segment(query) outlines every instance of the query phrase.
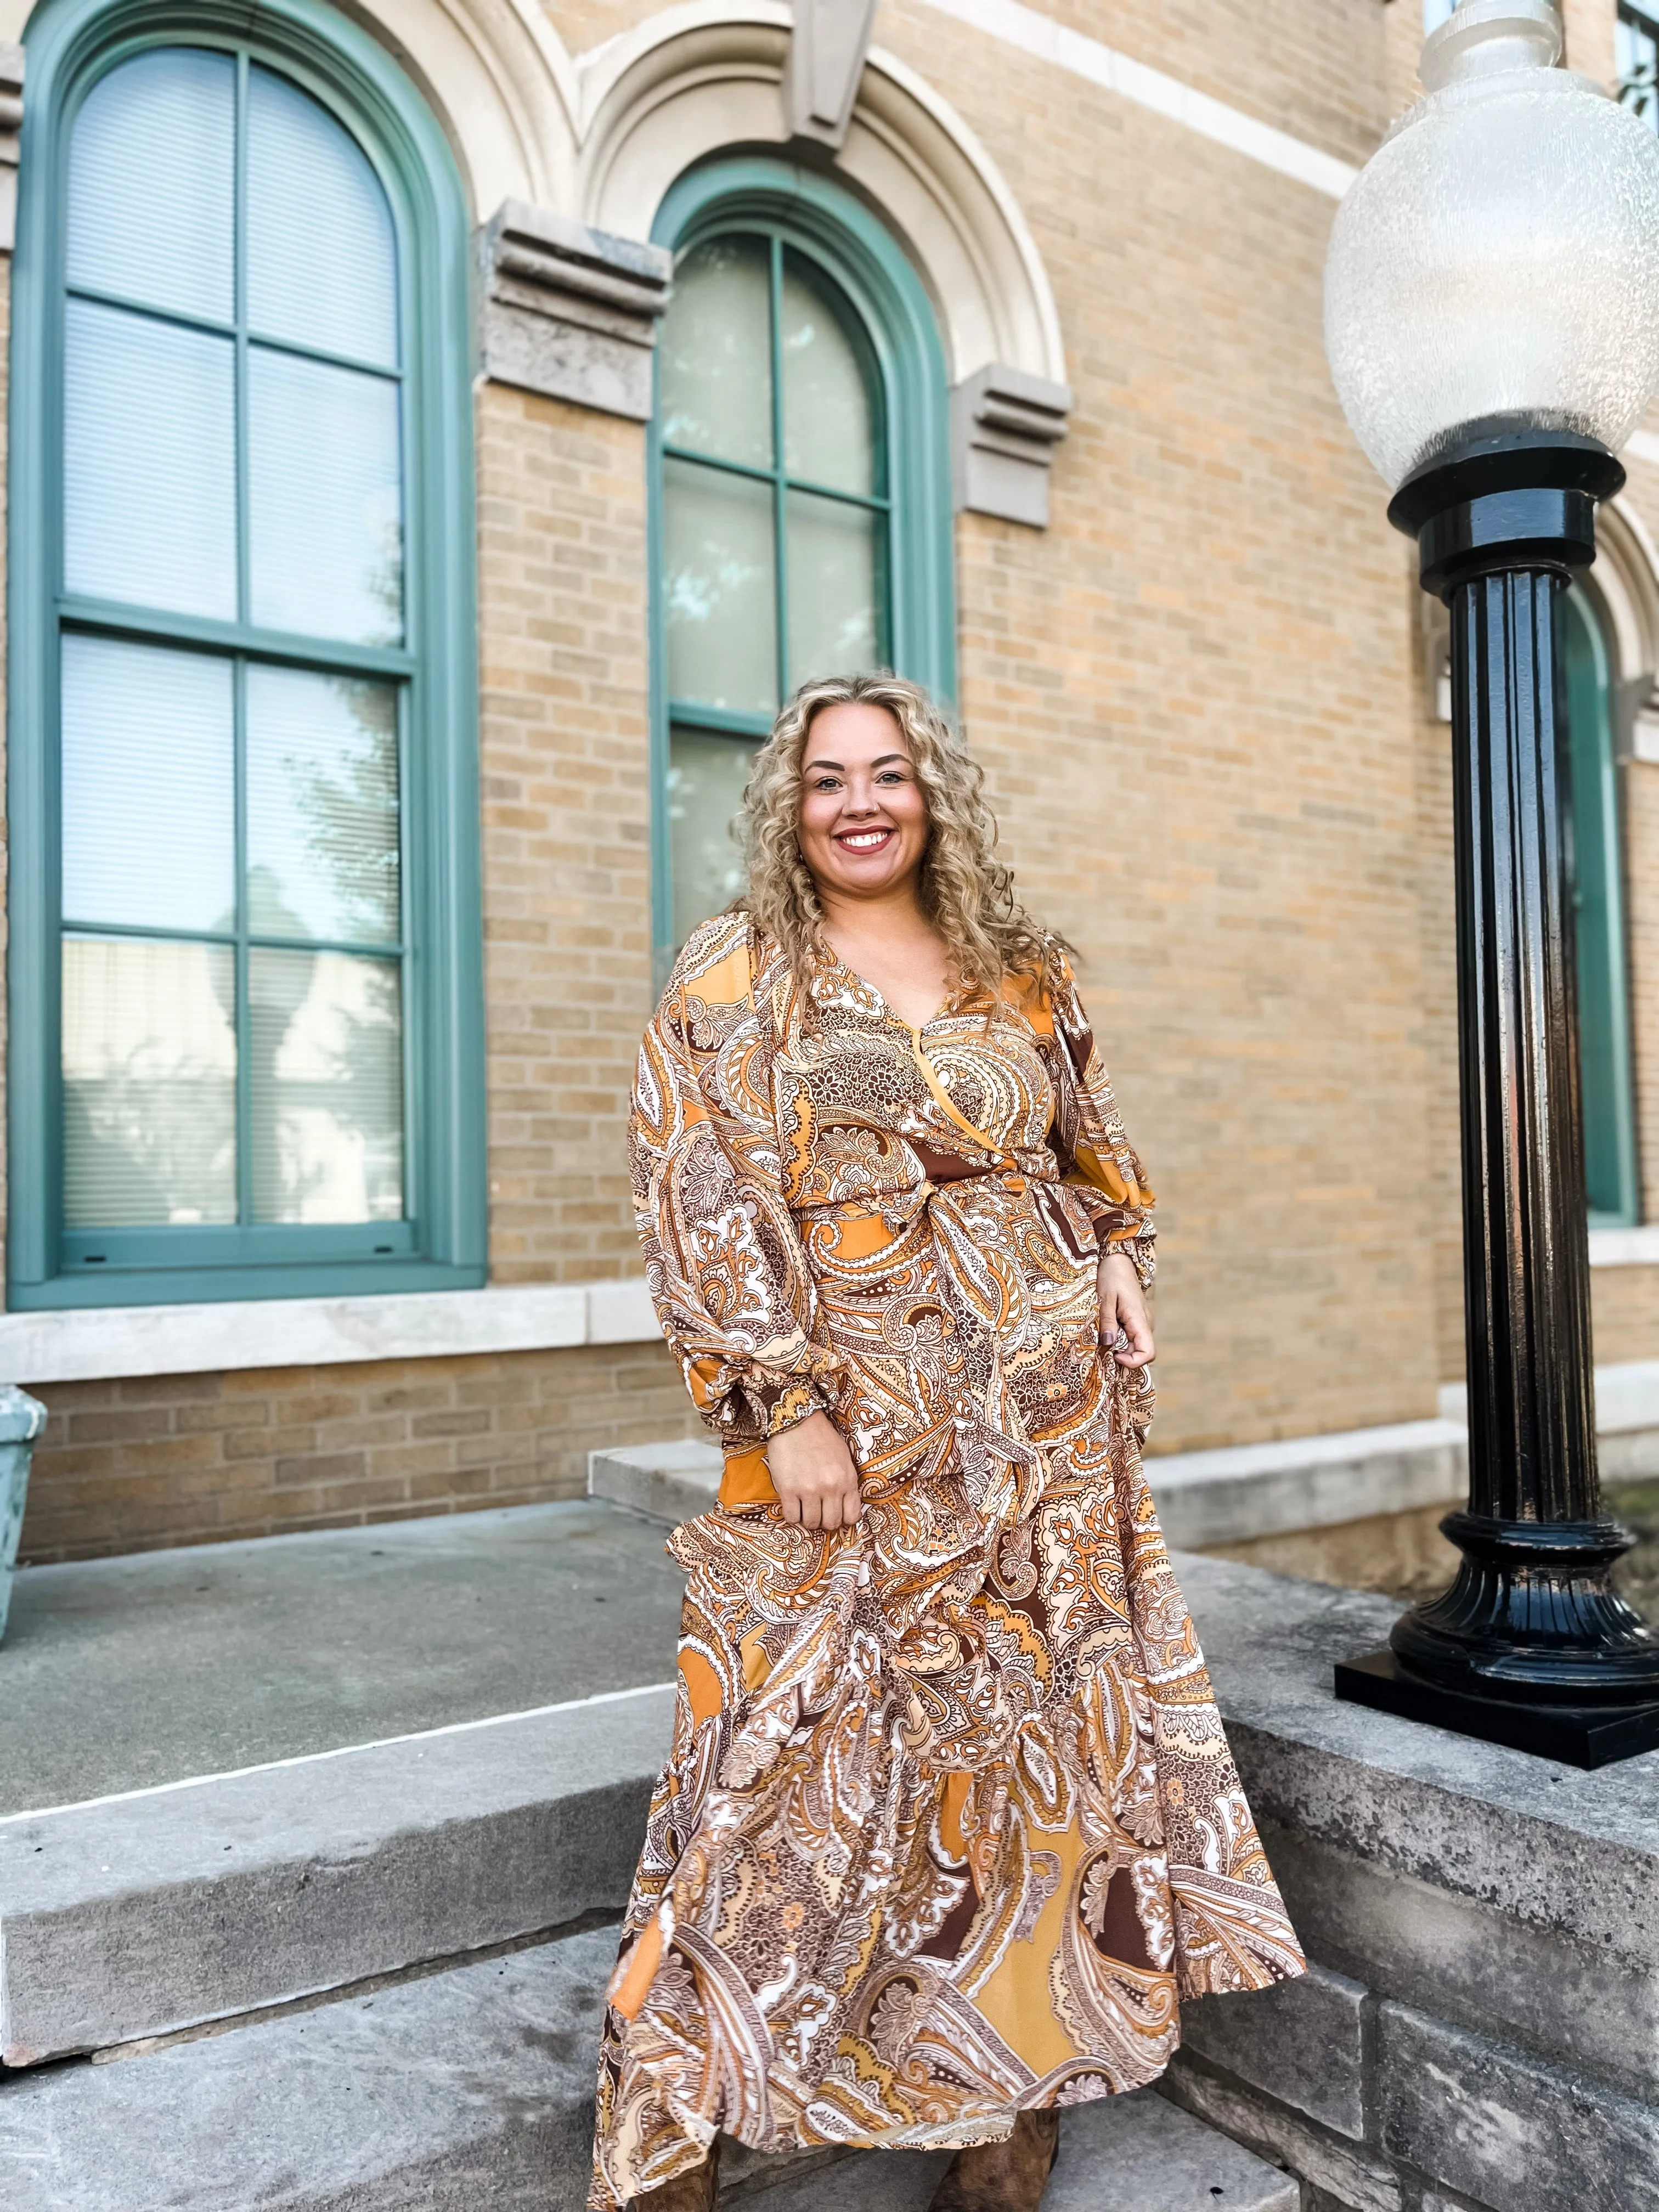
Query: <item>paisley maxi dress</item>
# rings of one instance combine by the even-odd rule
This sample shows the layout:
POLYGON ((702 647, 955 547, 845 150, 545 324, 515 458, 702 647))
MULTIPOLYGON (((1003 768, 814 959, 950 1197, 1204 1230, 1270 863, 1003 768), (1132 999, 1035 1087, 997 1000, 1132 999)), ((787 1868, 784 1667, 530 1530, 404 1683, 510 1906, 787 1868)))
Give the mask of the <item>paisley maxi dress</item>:
POLYGON ((654 1796, 605 2024, 591 2206, 604 2212, 699 2162, 719 2130, 755 2146, 954 2147, 1006 2135, 1016 2108, 1085 2101, 1151 2081, 1176 2048, 1180 1998, 1265 1986, 1304 1966, 1245 1801, 1139 1466, 1151 1389, 1099 1351, 1097 1260, 1109 1243, 1152 1274, 1150 1202, 1061 950, 1050 945, 1044 976, 1004 993, 963 989, 918 1031, 893 1017, 877 992, 825 953, 807 988, 744 916, 704 924, 687 944, 642 1046, 630 1130, 635 1195, 653 1298, 696 1402, 726 1451, 720 1507, 678 1529, 670 1548, 687 1575, 672 1750, 654 1796), (765 1467, 766 1440, 819 1408, 834 1419, 860 1468, 864 1514, 850 1530, 813 1532, 781 1520, 765 1467))

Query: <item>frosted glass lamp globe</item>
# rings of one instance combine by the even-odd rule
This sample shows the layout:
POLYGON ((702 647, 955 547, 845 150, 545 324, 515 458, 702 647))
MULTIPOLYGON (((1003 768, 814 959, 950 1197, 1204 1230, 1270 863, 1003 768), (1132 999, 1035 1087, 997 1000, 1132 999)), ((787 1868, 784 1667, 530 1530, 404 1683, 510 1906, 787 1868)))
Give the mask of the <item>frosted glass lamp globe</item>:
POLYGON ((1339 399, 1356 437, 1392 490, 1411 473, 1471 440, 1514 429, 1570 432, 1619 450, 1659 386, 1659 137, 1585 78, 1553 66, 1560 52, 1560 22, 1549 0, 1464 0, 1424 45, 1420 70, 1426 93, 1395 125, 1338 207, 1325 270, 1325 344, 1339 399))

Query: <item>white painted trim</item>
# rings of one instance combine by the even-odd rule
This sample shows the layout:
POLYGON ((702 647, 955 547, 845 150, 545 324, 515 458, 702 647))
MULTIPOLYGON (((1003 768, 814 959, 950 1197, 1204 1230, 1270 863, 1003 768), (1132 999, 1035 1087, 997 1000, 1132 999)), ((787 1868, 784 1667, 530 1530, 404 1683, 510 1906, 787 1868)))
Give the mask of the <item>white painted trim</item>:
MULTIPOLYGON (((1598 1366, 1595 1375, 1596 1429, 1599 1437, 1659 1428, 1659 1360, 1598 1366)), ((1465 1383, 1443 1385, 1437 1394, 1441 1419, 1462 1424, 1467 1421, 1467 1395, 1465 1383)))
POLYGON ((1340 199, 1358 173, 1357 167, 1054 21, 1016 0, 925 0, 925 4, 973 28, 1086 80, 1334 198, 1340 199))
POLYGON ((643 1277, 610 1282, 491 1287, 478 1291, 16 1313, 0 1316, 0 1378, 25 1385, 189 1373, 204 1373, 531 1351, 662 1340, 643 1277))
POLYGON ((1636 1227, 1595 1230, 1589 1232, 1589 1259, 1592 1268, 1659 1264, 1659 1224, 1646 1224, 1636 1227))
POLYGON ((637 1686, 507 1713, 496 1714, 382 1739, 255 1764, 247 1767, 184 1778, 162 1784, 150 1785, 83 1801, 0 1815, 0 1827, 82 1813, 107 1806, 161 1796, 258 1774, 313 1765, 366 1753, 481 1731, 565 1712, 676 1690, 674 1680, 637 1686))

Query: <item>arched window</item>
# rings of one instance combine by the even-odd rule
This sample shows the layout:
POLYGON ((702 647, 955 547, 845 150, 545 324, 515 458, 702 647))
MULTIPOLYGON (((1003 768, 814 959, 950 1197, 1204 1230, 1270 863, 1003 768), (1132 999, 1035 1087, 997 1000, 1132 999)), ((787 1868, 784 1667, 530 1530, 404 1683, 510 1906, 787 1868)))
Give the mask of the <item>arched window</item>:
POLYGON ((1580 1060, 1587 1191, 1593 1225, 1628 1225, 1638 1218, 1618 774, 1615 763, 1610 659, 1601 622, 1582 586, 1574 585, 1562 601, 1561 648, 1570 748, 1572 832, 1571 847, 1580 1023, 1580 1060))
POLYGON ((723 908, 742 887, 741 861, 728 833, 753 753, 784 696, 808 678, 893 665, 949 696, 953 685, 949 491, 943 362, 929 307, 909 264, 873 218, 825 180, 757 160, 697 172, 669 196, 656 234, 678 250, 674 293, 660 332, 655 444, 659 797, 656 939, 666 957, 700 919, 723 908))
POLYGON ((99 40, 97 20, 72 4, 49 12, 28 52, 36 133, 21 184, 18 441, 30 454, 14 496, 15 740, 24 752, 25 818, 15 823, 13 917, 21 951, 13 1087, 13 1300, 22 1304, 424 1286, 481 1279, 477 900, 464 293, 465 213, 447 150, 413 93, 368 42, 320 10, 273 11, 256 41, 206 9, 187 38, 99 40))

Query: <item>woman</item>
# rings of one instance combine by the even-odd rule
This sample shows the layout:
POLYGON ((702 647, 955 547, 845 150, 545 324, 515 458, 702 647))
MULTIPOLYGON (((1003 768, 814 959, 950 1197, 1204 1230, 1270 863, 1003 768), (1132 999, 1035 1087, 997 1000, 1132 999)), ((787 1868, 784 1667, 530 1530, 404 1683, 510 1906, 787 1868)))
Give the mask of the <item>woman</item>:
POLYGON ((1136 2087, 1159 2074, 1177 2044, 1179 1998, 1261 1987, 1304 1964, 1250 1819, 1140 1472, 1139 1442, 1150 1414, 1152 1194, 1124 1133, 1063 952, 1015 903, 975 766, 922 690, 887 675, 809 684, 781 711, 744 793, 750 896, 692 934, 643 1042, 631 1127, 634 1185, 651 1290, 695 1401, 726 1448, 720 1509, 679 1528, 670 1548, 688 1572, 674 1747, 653 1802, 605 2022, 591 2206, 702 2212, 714 2203, 719 2130, 769 2151, 814 2144, 957 2148, 934 2211, 1036 2207, 1056 2148, 1059 2106, 1136 2087))

